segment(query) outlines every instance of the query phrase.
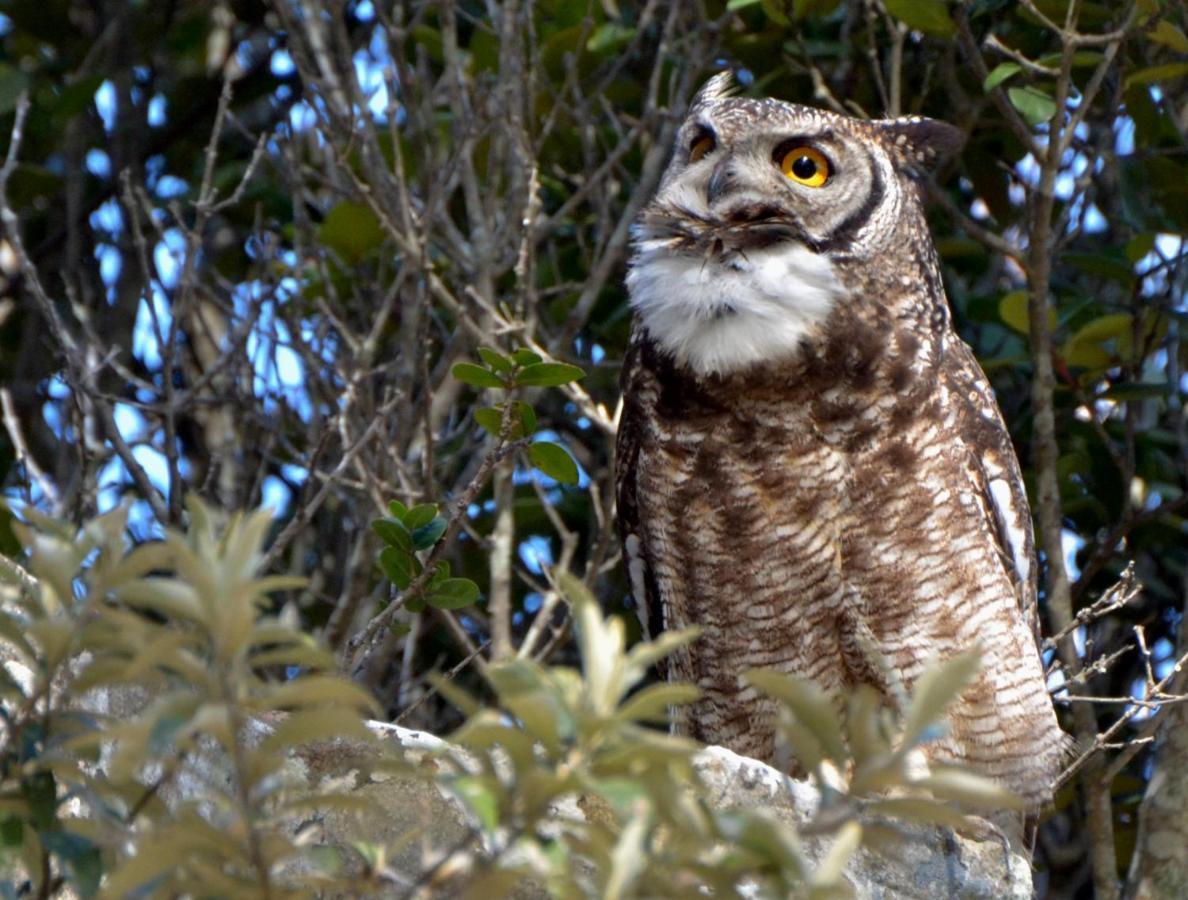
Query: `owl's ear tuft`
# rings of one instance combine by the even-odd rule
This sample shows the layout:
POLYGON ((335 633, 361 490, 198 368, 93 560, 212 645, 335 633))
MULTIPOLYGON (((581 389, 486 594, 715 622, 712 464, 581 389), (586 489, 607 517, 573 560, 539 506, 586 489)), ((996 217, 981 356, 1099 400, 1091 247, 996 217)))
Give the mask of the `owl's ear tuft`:
POLYGON ((733 95, 737 88, 733 72, 728 69, 715 74, 704 84, 691 103, 691 111, 727 98, 733 95))
POLYGON ((964 132, 952 125, 936 120, 915 116, 877 121, 873 123, 888 145, 898 153, 903 163, 920 172, 931 170, 943 159, 955 154, 965 142, 964 132))

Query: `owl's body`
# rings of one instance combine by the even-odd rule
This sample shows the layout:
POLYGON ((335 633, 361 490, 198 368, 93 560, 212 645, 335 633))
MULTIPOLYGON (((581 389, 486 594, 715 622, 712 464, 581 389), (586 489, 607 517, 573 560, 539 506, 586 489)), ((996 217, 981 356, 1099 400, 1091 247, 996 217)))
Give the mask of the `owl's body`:
POLYGON ((810 677, 840 700, 857 684, 871 684, 896 701, 880 656, 908 690, 929 660, 979 646, 983 673, 951 709, 949 734, 928 748, 934 759, 967 763, 1040 804, 1049 796, 1066 745, 1050 703, 1035 639, 1035 577, 1030 519, 1017 462, 989 386, 968 347, 953 333, 935 254, 921 210, 912 170, 937 155, 930 145, 955 139, 949 127, 923 120, 866 122, 769 100, 729 99, 719 77, 696 100, 657 196, 641 215, 629 283, 637 323, 623 373, 624 405, 617 456, 620 522, 633 590, 649 631, 699 624, 703 636, 669 662, 668 676, 698 684, 704 694, 677 725, 693 737, 770 760, 774 749, 774 707, 739 678, 750 667, 766 667, 810 677))

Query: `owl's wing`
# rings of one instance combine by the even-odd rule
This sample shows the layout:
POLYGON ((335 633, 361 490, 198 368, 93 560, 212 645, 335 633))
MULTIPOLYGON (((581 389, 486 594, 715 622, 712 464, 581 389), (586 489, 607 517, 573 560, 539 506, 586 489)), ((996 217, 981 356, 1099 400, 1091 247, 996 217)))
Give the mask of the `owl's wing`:
POLYGON ((1039 640, 1034 535, 1024 482, 1013 446, 990 385, 970 348, 963 341, 955 340, 947 347, 945 371, 951 396, 961 410, 960 432, 964 446, 964 467, 986 515, 988 526, 996 541, 1000 558, 1012 583, 1027 625, 1039 640))
POLYGON ((633 336, 624 360, 620 384, 624 404, 617 431, 615 458, 615 472, 617 519, 625 563, 636 610, 645 639, 654 638, 664 629, 664 619, 662 605, 650 562, 645 533, 641 526, 637 490, 637 473, 646 413, 643 401, 653 390, 648 373, 641 364, 641 338, 637 332, 633 336))

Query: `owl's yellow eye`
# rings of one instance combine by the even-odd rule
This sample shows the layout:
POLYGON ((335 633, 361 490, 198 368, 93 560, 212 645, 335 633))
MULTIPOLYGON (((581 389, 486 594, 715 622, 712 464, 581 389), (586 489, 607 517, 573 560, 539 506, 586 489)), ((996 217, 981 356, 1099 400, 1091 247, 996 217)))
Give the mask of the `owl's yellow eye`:
POLYGON ((830 164, 822 153, 808 146, 797 146, 785 153, 780 160, 780 167, 785 176, 798 183, 810 187, 818 187, 824 185, 831 175, 830 164))
POLYGON ((714 149, 716 145, 713 137, 707 134, 703 134, 693 142, 690 148, 689 162, 697 162, 714 149))

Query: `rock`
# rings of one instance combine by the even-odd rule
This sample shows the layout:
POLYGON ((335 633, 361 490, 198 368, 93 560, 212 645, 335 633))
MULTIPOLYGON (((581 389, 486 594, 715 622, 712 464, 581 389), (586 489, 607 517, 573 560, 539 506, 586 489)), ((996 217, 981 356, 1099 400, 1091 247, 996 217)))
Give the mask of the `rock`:
MULTIPOLYGON (((1033 896, 1030 863, 1024 854, 1012 850, 989 826, 978 836, 955 834, 951 829, 904 826, 904 840, 887 856, 863 848, 852 859, 845 873, 860 898, 898 898, 1016 898, 1024 900, 1033 896)), ((467 813, 456 799, 422 779, 394 777, 357 787, 375 801, 382 812, 362 818, 326 816, 324 839, 328 844, 360 839, 394 844, 411 829, 419 830, 422 838, 411 846, 405 845, 396 867, 411 881, 460 843, 467 830, 467 813)), ((707 791, 706 800, 714 809, 765 809, 779 819, 803 830, 817 809, 820 794, 811 782, 793 779, 767 765, 717 746, 699 751, 694 763, 707 791)), ((435 736, 375 722, 372 728, 386 740, 398 744, 411 763, 436 765, 434 754, 447 746, 435 736)), ((328 746, 313 759, 304 759, 312 782, 339 775, 352 765, 351 752, 344 743, 340 757, 328 746)), ((821 859, 832 839, 804 837, 804 852, 812 861, 821 859)), ((560 816, 582 817, 582 803, 575 802, 557 811, 560 816)), ((537 896, 530 886, 524 886, 521 896, 537 896)), ((466 757, 455 752, 450 755, 464 765, 466 757)))

